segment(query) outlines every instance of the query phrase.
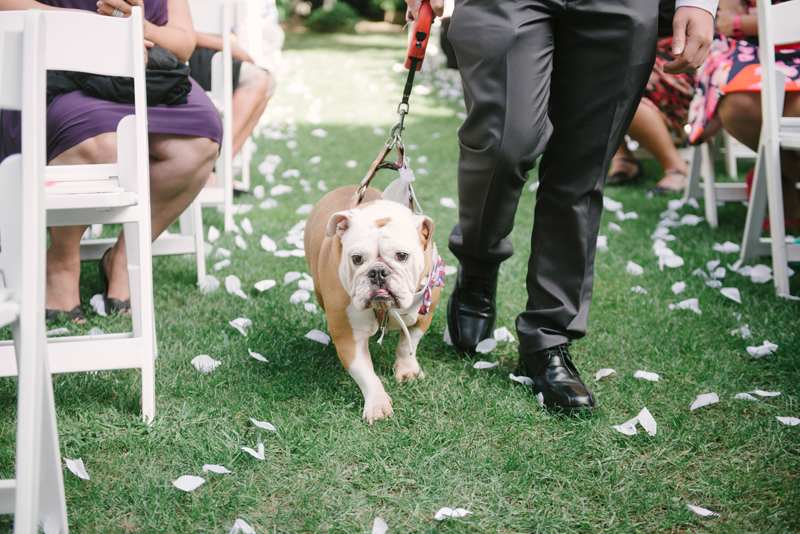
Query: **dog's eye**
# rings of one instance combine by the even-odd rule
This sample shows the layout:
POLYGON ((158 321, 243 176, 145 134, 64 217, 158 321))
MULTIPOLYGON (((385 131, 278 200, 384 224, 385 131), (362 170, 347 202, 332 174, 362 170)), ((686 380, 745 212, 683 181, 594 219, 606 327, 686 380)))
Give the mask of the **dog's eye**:
POLYGON ((396 254, 396 258, 399 262, 403 262, 407 260, 408 256, 408 254, 404 252, 399 252, 397 253, 396 254))
POLYGON ((360 265, 363 263, 363 259, 361 255, 357 255, 357 254, 352 256, 353 262, 356 265, 360 265))

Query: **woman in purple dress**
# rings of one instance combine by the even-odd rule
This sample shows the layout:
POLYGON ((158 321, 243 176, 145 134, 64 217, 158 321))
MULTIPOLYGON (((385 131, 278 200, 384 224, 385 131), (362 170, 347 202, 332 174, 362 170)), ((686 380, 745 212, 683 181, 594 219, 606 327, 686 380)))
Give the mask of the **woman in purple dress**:
MULTIPOLYGON (((191 79, 192 87, 186 104, 169 106, 162 104, 148 107, 152 238, 156 238, 169 227, 193 201, 205 183, 217 157, 222 136, 222 125, 218 112, 199 85, 191 79)), ((116 129, 121 118, 133 113, 133 105, 113 102, 91 97, 79 90, 57 96, 47 107, 47 147, 49 165, 60 165, 110 163, 116 161, 116 129)), ((79 9, 111 16, 116 8, 128 17, 133 6, 141 6, 144 12, 144 39, 171 51, 180 61, 186 61, 194 49, 196 41, 187 0, 104 0, 46 0, 42 3, 32 0, 0 0, 1 10, 40 9, 79 9)), ((50 245, 47 256, 47 284, 46 307, 50 318, 62 312, 77 322, 85 321, 79 294, 80 262, 79 245, 86 226, 50 227, 50 245)), ((124 234, 120 234, 118 241, 104 256, 100 263, 101 277, 107 278, 107 309, 122 310, 130 307, 124 234)), ((20 150, 20 126, 18 114, 4 112, 0 129, 0 159, 20 150)))

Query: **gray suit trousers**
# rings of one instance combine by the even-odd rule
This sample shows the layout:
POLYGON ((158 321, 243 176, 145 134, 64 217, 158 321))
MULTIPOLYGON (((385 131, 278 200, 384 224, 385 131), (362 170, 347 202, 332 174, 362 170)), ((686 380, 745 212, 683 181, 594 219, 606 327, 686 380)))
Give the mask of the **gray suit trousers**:
POLYGON ((450 237, 450 249, 469 273, 489 272, 514 253, 509 239, 520 194, 538 157, 542 155, 527 278, 528 302, 517 322, 521 353, 530 353, 584 336, 592 293, 595 250, 603 204, 603 184, 610 160, 622 140, 639 103, 655 59, 659 0, 457 0, 448 35, 456 52, 463 83, 468 115, 459 131, 460 156, 458 166, 459 220, 450 237))

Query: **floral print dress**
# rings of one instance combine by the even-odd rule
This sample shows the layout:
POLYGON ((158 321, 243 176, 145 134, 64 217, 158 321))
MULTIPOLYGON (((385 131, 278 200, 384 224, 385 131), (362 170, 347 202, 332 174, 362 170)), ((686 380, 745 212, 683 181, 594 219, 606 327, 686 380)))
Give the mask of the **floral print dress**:
MULTIPOLYGON (((692 144, 700 144, 714 136, 721 127, 721 122, 716 112, 720 99, 728 93, 745 91, 752 92, 761 92, 761 84, 759 50, 757 37, 751 36, 744 39, 736 39, 717 34, 713 42, 708 58, 698 71, 694 97, 689 112, 690 129, 689 139, 692 144)), ((786 77, 786 91, 800 91, 800 43, 778 47, 775 51, 776 59, 776 67, 782 71, 786 77)), ((750 2, 750 13, 755 12, 755 2, 750 2)))

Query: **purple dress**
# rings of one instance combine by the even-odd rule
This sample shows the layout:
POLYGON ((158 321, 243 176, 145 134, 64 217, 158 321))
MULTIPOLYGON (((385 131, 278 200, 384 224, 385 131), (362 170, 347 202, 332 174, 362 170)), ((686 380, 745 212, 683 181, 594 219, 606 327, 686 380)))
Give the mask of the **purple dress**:
MULTIPOLYGON (((123 117, 134 114, 134 105, 112 102, 92 97, 79 90, 57 96, 47 108, 47 142, 48 162, 66 150, 89 138, 108 132, 116 132, 118 124, 123 117)), ((170 106, 162 104, 148 107, 148 132, 152 133, 206 137, 220 143, 222 138, 222 123, 219 113, 204 91, 195 81, 191 79, 192 89, 188 95, 186 104, 170 106)), ((11 154, 20 152, 21 125, 19 112, 3 111, 0 120, 0 161, 11 154)), ((163 25, 168 21, 167 0, 145 0, 145 16, 152 24, 163 25)), ((96 0, 42 0, 48 5, 96 12, 96 0)))

